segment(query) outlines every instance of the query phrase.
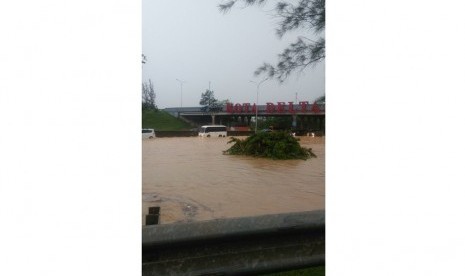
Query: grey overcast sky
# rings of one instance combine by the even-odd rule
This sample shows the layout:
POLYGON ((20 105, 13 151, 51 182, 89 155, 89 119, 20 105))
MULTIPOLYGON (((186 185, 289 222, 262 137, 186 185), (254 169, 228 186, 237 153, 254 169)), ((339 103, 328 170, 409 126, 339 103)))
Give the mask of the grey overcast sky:
MULTIPOLYGON (((271 0, 268 5, 261 7, 254 6, 245 8, 240 4, 224 15, 217 7, 221 0, 142 0, 142 48, 147 60, 142 69, 143 81, 152 80, 157 97, 156 102, 159 108, 176 107, 181 106, 181 85, 176 79, 185 81, 182 88, 182 107, 199 106, 200 95, 211 85, 217 99, 222 100, 228 99, 234 103, 254 103, 256 99, 256 85, 250 81, 261 81, 265 76, 254 77, 253 72, 265 62, 275 64, 279 53, 299 36, 312 38, 313 34, 301 30, 286 34, 281 40, 276 36, 275 31, 277 20, 270 11, 274 4, 271 0)), ((314 67, 308 68, 301 73, 295 73, 281 85, 275 80, 268 80, 260 86, 259 104, 282 101, 295 101, 297 92, 297 101, 312 101, 316 98, 325 94, 325 66, 323 62, 314 67)))

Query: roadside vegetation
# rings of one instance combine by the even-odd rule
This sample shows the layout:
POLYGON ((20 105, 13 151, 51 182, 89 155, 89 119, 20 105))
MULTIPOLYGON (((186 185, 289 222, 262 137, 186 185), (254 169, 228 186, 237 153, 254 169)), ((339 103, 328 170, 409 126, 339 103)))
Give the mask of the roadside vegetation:
POLYGON ((152 109, 142 109, 142 128, 152 128, 158 131, 169 131, 184 130, 188 130, 192 128, 189 124, 182 120, 171 115, 164 111, 160 110, 157 111, 152 109))
POLYGON ((316 157, 311 148, 305 148, 301 147, 297 139, 286 132, 259 132, 243 140, 233 137, 232 136, 228 143, 234 143, 228 150, 224 151, 224 154, 235 155, 242 155, 275 159, 299 159, 306 160, 309 158, 316 157))
POLYGON ((300 29, 305 31, 305 36, 299 36, 297 40, 289 45, 282 53, 278 55, 278 60, 276 64, 265 63, 254 71, 255 76, 263 74, 270 78, 276 79, 282 84, 293 72, 301 72, 308 67, 312 67, 325 60, 325 39, 324 35, 325 27, 325 0, 276 1, 258 0, 230 0, 218 5, 220 11, 226 13, 230 11, 232 7, 239 3, 243 4, 242 8, 249 6, 264 6, 269 2, 273 2, 274 8, 268 7, 266 12, 272 14, 273 19, 277 19, 276 35, 281 38, 288 33, 300 29))

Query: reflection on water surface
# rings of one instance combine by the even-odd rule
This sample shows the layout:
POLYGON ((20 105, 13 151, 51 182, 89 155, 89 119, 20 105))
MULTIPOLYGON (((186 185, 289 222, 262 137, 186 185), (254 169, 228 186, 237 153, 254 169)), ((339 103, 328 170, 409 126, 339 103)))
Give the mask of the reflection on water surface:
POLYGON ((324 209, 325 181, 325 157, 324 137, 301 137, 301 144, 306 147, 310 147, 318 157, 306 160, 272 160, 240 156, 223 155, 222 152, 231 146, 228 138, 178 137, 180 138, 158 138, 151 140, 142 140, 142 195, 143 219, 147 213, 149 206, 161 206, 160 223, 185 222, 223 218, 324 209))

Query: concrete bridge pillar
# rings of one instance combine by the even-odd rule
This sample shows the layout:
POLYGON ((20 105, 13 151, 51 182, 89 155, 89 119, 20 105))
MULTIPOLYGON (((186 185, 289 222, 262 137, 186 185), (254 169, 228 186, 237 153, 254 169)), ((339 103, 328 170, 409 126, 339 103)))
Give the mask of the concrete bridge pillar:
POLYGON ((302 128, 305 129, 309 129, 310 121, 310 120, 309 116, 306 116, 302 118, 302 124, 303 122, 302 128))
POLYGON ((216 124, 215 123, 215 115, 211 115, 212 119, 212 125, 216 124))
POLYGON ((295 128, 297 127, 297 115, 292 115, 292 127, 295 128))

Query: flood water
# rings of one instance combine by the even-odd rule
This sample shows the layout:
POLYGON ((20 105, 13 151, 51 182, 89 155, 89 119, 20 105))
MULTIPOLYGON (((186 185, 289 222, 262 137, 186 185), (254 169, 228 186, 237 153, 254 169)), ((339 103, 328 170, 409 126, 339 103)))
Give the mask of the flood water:
POLYGON ((227 149, 233 144, 227 144, 229 138, 178 137, 180 138, 159 138, 142 141, 142 207, 143 225, 149 207, 160 206, 160 223, 187 222, 225 218, 325 209, 325 146, 323 137, 300 137, 302 146, 312 148, 317 157, 306 160, 276 160, 239 156, 223 155, 222 151, 227 149))

